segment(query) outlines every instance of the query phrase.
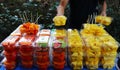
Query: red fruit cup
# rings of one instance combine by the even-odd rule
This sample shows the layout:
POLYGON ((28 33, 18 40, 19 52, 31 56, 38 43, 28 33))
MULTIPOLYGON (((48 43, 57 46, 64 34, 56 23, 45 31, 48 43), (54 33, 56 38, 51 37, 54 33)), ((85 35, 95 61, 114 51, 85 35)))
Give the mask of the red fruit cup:
MULTIPOLYGON (((49 52, 49 48, 47 47, 36 47, 35 50, 37 52, 49 52)), ((36 46, 38 46, 37 43, 36 46)))
POLYGON ((38 67, 42 70, 47 70, 48 66, 49 66, 49 62, 44 62, 42 63, 37 61, 37 63, 38 67))
POLYGON ((49 62, 49 56, 45 56, 47 55, 43 56, 37 56, 37 61, 42 62, 49 62))
POLYGON ((60 59, 57 61, 62 60, 65 58, 65 52, 58 53, 54 52, 53 53, 53 60, 55 58, 56 59, 60 59))
POLYGON ((15 45, 11 45, 7 42, 3 42, 2 44, 4 48, 5 51, 10 51, 11 52, 16 51, 16 46, 15 45))
POLYGON ((53 61, 54 66, 55 70, 64 70, 65 62, 66 61, 58 62, 53 61))
POLYGON ((3 47, 7 47, 9 44, 8 42, 2 42, 3 47))
POLYGON ((14 70, 14 69, 16 66, 16 62, 12 62, 6 61, 4 63, 6 70, 14 70))
POLYGON ((7 61, 16 61, 16 53, 10 53, 5 51, 4 54, 6 57, 7 61))
POLYGON ((16 50, 16 46, 15 46, 17 41, 18 41, 20 37, 18 36, 9 36, 9 37, 5 39, 6 40, 2 42, 2 44, 4 48, 6 51, 10 51, 11 52, 16 50))
POLYGON ((21 48, 28 49, 32 48, 32 42, 20 42, 19 44, 21 48))
POLYGON ((53 48, 53 51, 56 52, 61 52, 59 53, 64 52, 65 52, 65 48, 53 48))
POLYGON ((33 52, 26 52, 26 53, 20 50, 19 51, 22 56, 32 56, 33 54, 33 52))
POLYGON ((34 61, 23 61, 22 59, 22 66, 26 68, 32 68, 33 62, 34 61))
POLYGON ((65 55, 65 52, 59 52, 53 51, 53 54, 57 54, 63 56, 61 55, 65 55))
POLYGON ((60 62, 65 60, 65 56, 61 57, 54 57, 53 55, 53 61, 60 62))
POLYGON ((65 56, 54 57, 53 55, 53 61, 55 61, 60 62, 65 60, 65 56))
POLYGON ((33 47, 31 42, 31 45, 20 45, 20 48, 24 50, 24 49, 29 50, 33 50, 33 47))
POLYGON ((33 57, 31 56, 27 56, 21 55, 21 60, 25 61, 29 61, 33 60, 33 57))
POLYGON ((49 52, 47 51, 45 52, 35 52, 36 56, 42 56, 40 55, 45 56, 43 55, 49 56, 49 52))
POLYGON ((31 47, 30 47, 26 48, 28 47, 24 48, 21 47, 18 49, 24 53, 33 52, 33 48, 31 47))

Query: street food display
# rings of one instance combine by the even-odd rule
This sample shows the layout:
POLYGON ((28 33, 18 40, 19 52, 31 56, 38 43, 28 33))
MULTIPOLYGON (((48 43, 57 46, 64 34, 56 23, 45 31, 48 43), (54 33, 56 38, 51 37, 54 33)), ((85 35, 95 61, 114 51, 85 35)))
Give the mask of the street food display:
MULTIPOLYGON (((79 31, 76 29, 66 29, 62 28, 58 29, 41 29, 41 26, 37 24, 29 22, 27 22, 21 25, 13 32, 1 43, 4 48, 4 53, 6 60, 4 61, 4 65, 7 70, 13 70, 18 66, 20 65, 25 68, 31 68, 34 66, 41 70, 48 70, 49 67, 53 67, 54 69, 55 70, 65 70, 63 69, 67 66, 70 66, 72 70, 80 70, 84 69, 84 65, 88 70, 92 70, 91 69, 95 70, 99 68, 99 66, 102 66, 104 70, 105 69, 111 69, 113 68, 115 64, 115 60, 117 55, 117 51, 118 45, 117 41, 104 29, 103 25, 110 25, 112 21, 112 18, 103 16, 96 16, 95 18, 95 22, 100 23, 102 23, 101 24, 87 23, 83 25, 84 28, 79 31)), ((54 25, 59 27, 60 26, 64 26, 67 18, 64 16, 57 16, 52 20, 54 21, 54 25)))

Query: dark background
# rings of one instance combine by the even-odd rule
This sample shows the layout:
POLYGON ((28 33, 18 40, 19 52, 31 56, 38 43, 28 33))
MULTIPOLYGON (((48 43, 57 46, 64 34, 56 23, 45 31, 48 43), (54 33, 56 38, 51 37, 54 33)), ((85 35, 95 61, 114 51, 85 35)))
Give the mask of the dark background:
MULTIPOLYGON (((32 0, 34 1, 28 0, 0 0, 0 42, 1 42, 14 30, 21 24, 23 23, 20 17, 21 14, 22 16, 25 11, 27 15, 29 20, 27 21, 30 21, 31 20, 30 15, 32 12, 32 16, 34 20, 33 22, 35 22, 35 21, 39 14, 40 15, 40 19, 39 19, 38 23, 43 25, 43 28, 47 28, 51 29, 54 28, 53 22, 52 19, 56 14, 56 6, 58 6, 58 2, 57 1, 59 0, 32 0)), ((108 32, 109 33, 119 42, 120 42, 120 1, 118 0, 107 0, 107 4, 108 6, 107 11, 107 15, 113 17, 113 21, 111 25, 106 27, 106 29, 108 32)), ((66 12, 69 10, 67 9, 66 9, 66 12)), ((67 16, 67 13, 64 13, 66 14, 67 16)))

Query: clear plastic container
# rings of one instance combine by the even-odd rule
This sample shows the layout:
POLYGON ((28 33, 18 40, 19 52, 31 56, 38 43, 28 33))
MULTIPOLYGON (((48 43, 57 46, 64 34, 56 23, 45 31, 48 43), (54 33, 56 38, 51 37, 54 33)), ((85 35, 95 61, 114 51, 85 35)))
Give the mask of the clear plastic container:
POLYGON ((17 53, 15 52, 9 53, 11 52, 4 51, 4 54, 8 62, 9 61, 16 61, 17 57, 17 53))
POLYGON ((44 29, 40 30, 39 36, 50 36, 51 32, 49 29, 44 29))
POLYGON ((4 65, 6 69, 7 70, 14 70, 14 69, 16 66, 16 62, 14 61, 6 61, 5 60, 4 65))
POLYGON ((38 68, 40 68, 42 70, 47 70, 50 63, 48 62, 41 62, 37 61, 38 68))
POLYGON ((13 52, 17 50, 16 44, 17 42, 20 38, 20 36, 8 36, 2 43, 3 46, 5 51, 9 52, 13 52))
POLYGON ((21 24, 18 28, 13 31, 10 35, 13 36, 21 36, 21 34, 20 30, 21 24))
POLYGON ((53 61, 53 65, 55 70, 63 70, 65 65, 66 61, 56 62, 58 61, 53 61))
POLYGON ((27 68, 31 68, 33 65, 33 60, 29 61, 26 61, 22 60, 21 63, 23 67, 27 68))

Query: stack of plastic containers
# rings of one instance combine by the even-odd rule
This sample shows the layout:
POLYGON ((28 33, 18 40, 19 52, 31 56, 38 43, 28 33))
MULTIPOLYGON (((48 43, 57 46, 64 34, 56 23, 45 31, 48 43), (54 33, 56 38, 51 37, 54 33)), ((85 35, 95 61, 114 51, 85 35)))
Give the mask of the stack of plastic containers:
POLYGON ((62 29, 55 29, 54 33, 53 34, 52 48, 53 50, 52 55, 53 57, 52 56, 53 62, 53 66, 55 70, 63 70, 66 63, 66 30, 62 29))
POLYGON ((101 67, 102 65, 104 69, 109 69, 111 70, 114 66, 116 56, 117 52, 116 53, 118 46, 118 44, 117 43, 112 36, 111 36, 105 31, 103 26, 95 24, 85 24, 84 27, 83 31, 82 29, 80 33, 84 41, 85 47, 84 51, 85 53, 85 63, 89 70, 90 69, 97 69, 100 64, 101 67))
POLYGON ((98 67, 101 54, 101 42, 97 39, 94 37, 88 37, 85 39, 84 40, 86 44, 85 45, 85 52, 86 50, 85 55, 85 63, 89 70, 90 69, 97 69, 98 67))
POLYGON ((105 35, 98 38, 100 39, 102 43, 101 52, 101 64, 102 64, 104 69, 112 69, 113 68, 115 64, 115 60, 116 58, 118 45, 114 38, 108 34, 109 35, 105 35))
POLYGON ((35 39, 36 36, 34 35, 26 35, 22 37, 21 38, 19 41, 19 50, 21 61, 22 66, 26 68, 31 68, 33 64, 33 43, 35 39))
POLYGON ((39 35, 35 43, 36 45, 35 53, 36 59, 36 63, 39 68, 39 69, 43 70, 47 70, 49 65, 50 65, 49 52, 49 42, 50 34, 50 30, 48 29, 44 29, 42 30, 41 30, 39 35))
POLYGON ((86 61, 84 61, 86 66, 87 66, 88 69, 94 69, 94 70, 98 69, 100 59, 101 55, 101 46, 102 44, 98 38, 100 36, 105 33, 105 32, 102 26, 98 26, 97 24, 90 24, 86 23, 88 24, 84 24, 84 28, 83 31, 82 29, 80 33, 83 39, 85 46, 84 45, 85 49, 84 47, 85 57, 84 55, 85 60, 86 61))
POLYGON ((80 36, 78 31, 75 29, 73 30, 69 29, 68 32, 68 52, 69 62, 70 66, 74 69, 72 70, 81 70, 83 67, 83 45, 82 40, 80 36))
POLYGON ((17 49, 16 44, 20 37, 18 36, 9 36, 9 37, 5 39, 2 43, 2 44, 4 48, 4 54, 6 58, 6 62, 5 60, 4 64, 7 70, 14 70, 14 69, 16 66, 17 53, 17 49))

